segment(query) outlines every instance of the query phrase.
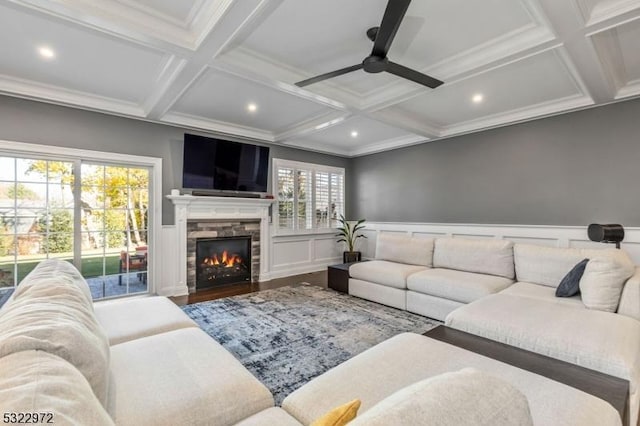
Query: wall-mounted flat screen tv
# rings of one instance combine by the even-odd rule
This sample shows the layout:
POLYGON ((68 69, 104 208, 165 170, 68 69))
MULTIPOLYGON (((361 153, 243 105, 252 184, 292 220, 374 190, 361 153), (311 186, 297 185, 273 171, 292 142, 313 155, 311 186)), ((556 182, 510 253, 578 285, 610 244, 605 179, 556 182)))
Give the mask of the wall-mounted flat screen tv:
POLYGON ((267 192, 267 185, 269 158, 269 148, 267 147, 189 134, 184 135, 183 189, 219 191, 256 192, 267 192))

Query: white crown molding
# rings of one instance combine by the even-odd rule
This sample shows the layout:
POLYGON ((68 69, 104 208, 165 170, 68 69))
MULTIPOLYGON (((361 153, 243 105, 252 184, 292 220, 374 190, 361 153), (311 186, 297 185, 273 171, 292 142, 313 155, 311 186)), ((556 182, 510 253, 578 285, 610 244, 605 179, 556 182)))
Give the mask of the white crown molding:
POLYGON ((344 122, 351 118, 353 114, 342 112, 330 112, 295 125, 276 133, 275 138, 276 141, 283 142, 293 138, 297 138, 311 134, 328 128, 344 122))
POLYGON ((300 140, 295 139, 291 139, 280 143, 280 145, 302 149, 308 151, 339 156, 349 158, 351 158, 351 153, 347 150, 338 148, 324 144, 302 139, 300 140))
POLYGON ((348 151, 348 154, 353 157, 356 156, 367 155, 390 150, 428 142, 430 139, 423 136, 415 135, 410 135, 391 139, 377 143, 371 144, 364 147, 351 150, 348 151))
MULTIPOLYGON (((190 23, 189 19, 185 20, 181 20, 175 17, 165 13, 134 0, 116 0, 116 2, 120 3, 131 9, 139 11, 156 19, 164 21, 169 24, 174 26, 178 26, 186 30, 190 27, 190 23)), ((192 15, 202 4, 203 0, 196 0, 189 15, 192 15)))
POLYGON ((621 16, 640 8, 640 0, 629 0, 601 1, 599 5, 590 10, 584 0, 577 0, 579 6, 586 20, 586 25, 589 27, 609 20, 613 20, 621 17, 621 16))
POLYGON ((442 134, 443 128, 441 124, 430 122, 422 118, 411 117, 411 116, 398 107, 392 107, 384 110, 371 113, 370 116, 376 120, 392 126, 406 130, 411 133, 430 139, 437 138, 442 134))
POLYGON ((629 82, 618 90, 615 97, 616 100, 621 99, 627 98, 640 95, 640 79, 634 80, 629 82))
POLYGON ((219 133, 242 137, 257 140, 269 142, 275 142, 274 136, 271 132, 249 127, 210 119, 203 117, 199 117, 175 112, 171 112, 164 115, 161 120, 162 122, 172 124, 219 133))
POLYGON ((554 115, 594 105, 593 101, 589 96, 582 94, 579 94, 556 100, 547 101, 533 106, 529 106, 504 113, 500 113, 465 122, 447 127, 441 134, 442 137, 455 136, 476 131, 509 125, 538 118, 554 115))
POLYGON ((144 117, 145 113, 142 107, 134 103, 60 87, 21 79, 4 75, 0 75, 0 93, 12 96, 75 107, 97 111, 106 112, 135 117, 144 117))

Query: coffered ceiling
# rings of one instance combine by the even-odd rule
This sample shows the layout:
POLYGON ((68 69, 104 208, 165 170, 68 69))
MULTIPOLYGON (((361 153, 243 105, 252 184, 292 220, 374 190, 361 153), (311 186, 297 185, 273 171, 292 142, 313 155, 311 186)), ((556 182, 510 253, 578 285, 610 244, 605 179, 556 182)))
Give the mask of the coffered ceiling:
POLYGON ((247 138, 347 156, 361 155, 640 96, 640 0, 413 0, 389 52, 389 59, 441 79, 446 84, 432 90, 387 73, 369 74, 361 70, 300 88, 294 82, 361 62, 372 49, 365 30, 380 24, 388 0, 0 0, 0 93, 247 138))

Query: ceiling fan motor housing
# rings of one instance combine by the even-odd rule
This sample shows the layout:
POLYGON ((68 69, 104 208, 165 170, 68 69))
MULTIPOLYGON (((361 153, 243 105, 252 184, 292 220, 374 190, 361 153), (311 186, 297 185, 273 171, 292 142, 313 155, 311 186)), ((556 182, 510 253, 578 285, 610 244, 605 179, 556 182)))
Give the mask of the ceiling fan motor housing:
POLYGON ((362 63, 363 70, 369 73, 379 73, 385 71, 387 67, 388 61, 386 57, 382 58, 377 56, 372 55, 365 58, 362 63))

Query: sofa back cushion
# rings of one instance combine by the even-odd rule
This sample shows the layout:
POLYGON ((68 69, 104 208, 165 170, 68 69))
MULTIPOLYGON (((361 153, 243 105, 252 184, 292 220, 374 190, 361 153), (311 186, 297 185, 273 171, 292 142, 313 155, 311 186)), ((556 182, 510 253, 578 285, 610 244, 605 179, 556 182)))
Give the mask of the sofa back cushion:
POLYGON ((381 401, 349 423, 350 426, 366 425, 371 426, 432 424, 441 426, 476 425, 496 426, 533 425, 532 419, 527 399, 518 389, 503 380, 472 368, 466 368, 456 372, 446 373, 415 383, 400 390, 381 401))
POLYGON ((636 319, 640 322, 640 267, 636 267, 635 273, 625 284, 623 288, 617 313, 636 319))
POLYGON ((71 263, 54 259, 49 259, 39 263, 36 268, 29 273, 18 285, 14 294, 14 299, 17 299, 34 288, 40 291, 44 288, 50 289, 54 285, 58 292, 61 287, 71 287, 79 289, 85 297, 87 306, 93 309, 93 302, 90 289, 86 281, 78 271, 71 263), (48 283, 46 286, 40 285, 44 280, 48 283))
POLYGON ((444 268, 499 276, 514 279, 513 242, 506 240, 478 240, 454 238, 438 238, 435 242, 433 264, 434 268, 444 268))
POLYGON ((429 238, 425 238, 411 237, 407 235, 401 235, 386 233, 380 233, 377 238, 375 259, 379 260, 383 260, 401 263, 431 267, 433 262, 433 239, 429 238))
POLYGON ((580 290, 583 303, 587 308, 611 312, 616 312, 620 301, 622 291, 626 281, 635 273, 635 265, 624 251, 613 249, 606 249, 604 250, 584 250, 585 255, 590 259, 586 266, 584 273, 580 281, 580 290))
POLYGON ((66 361, 56 356, 42 351, 29 350, 16 353, 0 358, 0 406, 3 413, 38 413, 40 421, 32 423, 47 423, 85 425, 113 425, 114 423, 93 393, 88 382, 78 370, 66 361), (51 413, 53 417, 49 418, 47 413, 51 413))
POLYGON ((533 283, 556 288, 561 281, 574 266, 585 258, 588 258, 582 250, 575 248, 559 248, 526 244, 515 244, 514 249, 514 256, 516 277, 517 281, 533 283))
POLYGON ((39 279, 29 282, 29 288, 13 300, 0 314, 0 358, 22 351, 39 350, 55 355, 68 361, 82 373, 91 386, 95 395, 102 403, 106 405, 109 369, 109 346, 107 337, 95 318, 91 304, 87 302, 86 296, 81 289, 73 285, 67 285, 66 278, 59 276, 45 276, 37 274, 31 275, 39 279))

